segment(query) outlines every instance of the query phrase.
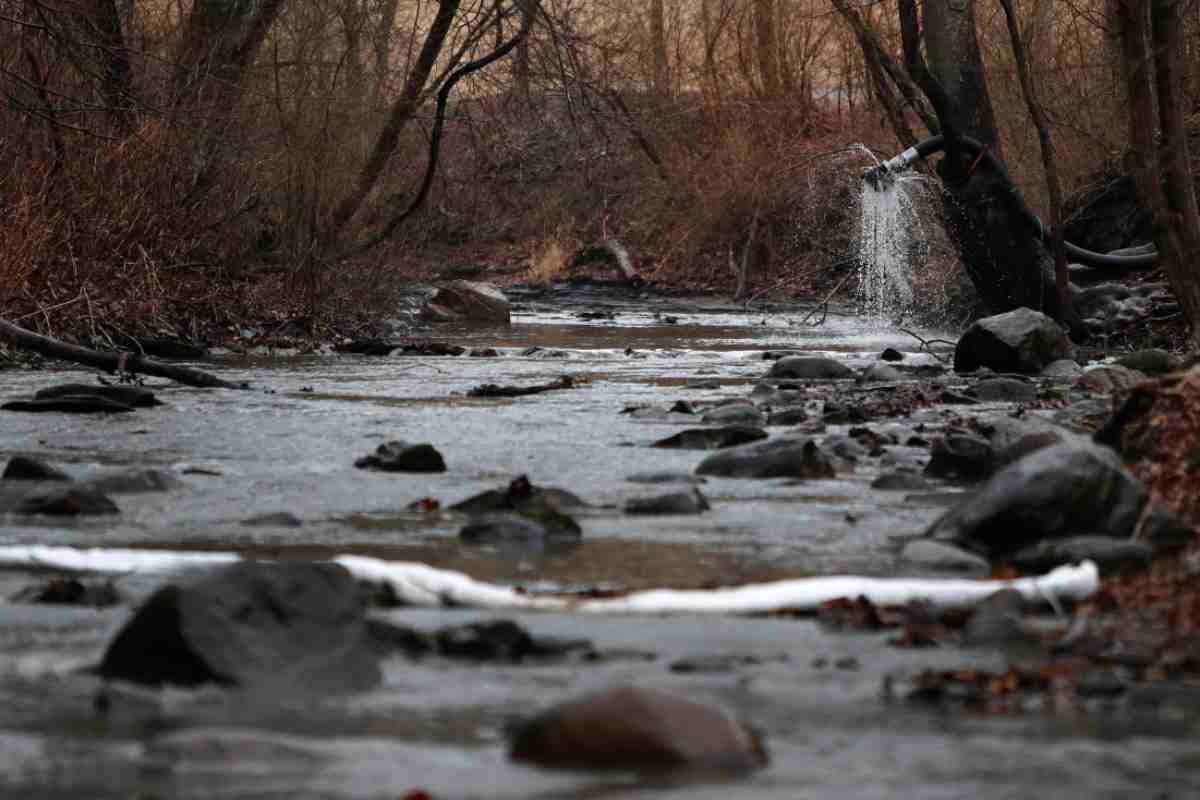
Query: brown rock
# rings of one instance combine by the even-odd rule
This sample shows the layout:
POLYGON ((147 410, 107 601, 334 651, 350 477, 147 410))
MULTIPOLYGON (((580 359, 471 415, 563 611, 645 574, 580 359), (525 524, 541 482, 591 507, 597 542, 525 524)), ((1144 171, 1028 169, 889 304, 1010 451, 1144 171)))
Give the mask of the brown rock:
POLYGON ((510 302, 499 289, 489 284, 462 280, 456 280, 438 289, 424 309, 424 316, 435 321, 456 321, 507 325, 511 323, 510 302))
POLYGON ((721 710, 665 691, 622 686, 560 704, 522 724, 513 734, 509 753, 513 759, 551 767, 671 770, 684 768, 741 771, 764 767, 769 759, 760 737, 721 710))

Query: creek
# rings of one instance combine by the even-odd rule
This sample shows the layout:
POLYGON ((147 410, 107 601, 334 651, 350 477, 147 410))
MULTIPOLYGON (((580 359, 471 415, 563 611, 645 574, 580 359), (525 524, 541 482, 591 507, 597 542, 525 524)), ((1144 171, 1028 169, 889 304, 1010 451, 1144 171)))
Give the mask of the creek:
MULTIPOLYGON (((945 500, 870 489, 881 462, 867 458, 830 480, 708 480, 701 488, 713 508, 702 515, 634 517, 620 511, 626 500, 662 489, 625 480, 635 472, 692 472, 704 452, 651 448, 651 443, 692 424, 632 419, 625 407, 744 398, 767 371, 764 349, 802 350, 866 367, 887 346, 906 352, 906 363, 935 363, 913 338, 846 313, 830 313, 819 326, 803 322, 808 310, 780 308, 764 313, 694 301, 583 294, 552 298, 516 294, 521 310, 504 331, 438 329, 437 340, 498 350, 496 358, 315 355, 222 356, 213 371, 256 388, 243 392, 172 387, 158 390, 166 405, 121 415, 2 414, 0 456, 34 454, 81 478, 142 466, 171 471, 185 484, 175 491, 119 496, 120 514, 79 519, 0 517, 0 545, 43 544, 237 552, 270 559, 319 559, 350 553, 456 569, 481 579, 538 589, 697 587, 812 574, 912 575, 896 556, 902 542, 921 533, 944 509, 945 500), (545 551, 464 545, 457 538, 461 515, 404 510, 414 501, 432 496, 445 506, 522 475, 537 484, 569 488, 594 506, 577 516, 585 532, 579 546, 545 551), (430 475, 363 472, 353 462, 390 438, 432 443, 446 457, 448 472, 430 475), (543 384, 565 374, 576 377, 578 388, 513 399, 474 399, 465 393, 476 384, 543 384), (286 511, 301 525, 248 521, 286 511), (613 314, 613 319, 580 319, 584 309, 613 314)), ((349 697, 255 698, 236 691, 108 687, 103 715, 95 707, 100 680, 86 673, 135 604, 158 584, 152 576, 128 575, 114 581, 128 602, 104 610, 0 602, 0 796, 50 798, 397 798, 418 787, 436 798, 863 798, 1068 797, 1191 796, 1200 781, 1194 738, 1200 726, 1195 708, 1176 713, 1036 708, 990 714, 909 703, 887 688, 922 669, 1005 669, 1005 653, 983 648, 900 649, 887 644, 894 633, 835 632, 805 618, 591 617, 552 613, 489 613, 465 609, 393 609, 372 614, 421 629, 505 616, 540 636, 587 637, 605 657, 586 663, 475 665, 389 657, 382 688, 349 697), (510 721, 568 697, 625 681, 721 702, 763 732, 772 765, 733 784, 648 782, 633 775, 542 770, 513 764, 505 756, 504 731, 510 721)), ((47 384, 95 380, 83 370, 2 373, 0 402, 27 396, 47 384)), ((931 407, 908 419, 872 421, 875 431, 937 429, 950 411, 931 407)), ((8 598, 38 577, 35 570, 0 570, 0 597, 8 598)), ((898 446, 896 457, 917 459, 917 449, 898 446)))

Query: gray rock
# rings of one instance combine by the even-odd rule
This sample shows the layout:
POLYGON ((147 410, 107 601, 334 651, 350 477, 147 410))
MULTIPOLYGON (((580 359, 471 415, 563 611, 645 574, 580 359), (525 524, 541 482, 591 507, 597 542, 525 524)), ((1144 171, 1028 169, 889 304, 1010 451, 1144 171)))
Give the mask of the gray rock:
POLYGON ((122 385, 77 384, 73 383, 41 389, 35 393, 35 399, 44 400, 72 396, 87 396, 100 397, 129 407, 151 407, 164 404, 156 398, 153 391, 141 387, 122 385))
POLYGON ((192 579, 167 585, 152 594, 109 644, 97 672, 103 677, 153 685, 171 684, 189 686, 208 683, 249 687, 273 692, 366 690, 378 684, 380 673, 356 581, 345 568, 329 563, 241 562, 192 579))
POLYGON ((1040 374, 1044 377, 1059 379, 1073 379, 1081 375, 1083 371, 1079 364, 1073 359, 1058 359, 1045 366, 1040 374))
POLYGON ((908 542, 902 549, 900 555, 902 561, 912 565, 935 570, 982 574, 987 573, 990 569, 989 562, 978 555, 949 544, 926 539, 918 539, 908 542))
POLYGON ((442 322, 456 321, 469 323, 510 325, 511 319, 511 307, 509 301, 499 289, 491 284, 461 280, 456 280, 438 289, 422 311, 422 316, 431 321, 442 322))
POLYGON ((928 533, 936 539, 955 542, 992 557, 1009 555, 1037 541, 1092 534, 1124 539, 1130 538, 1148 496, 1143 484, 1126 469, 1115 452, 1081 437, 1073 437, 1053 446, 1044 448, 1000 470, 968 500, 955 507, 931 526, 928 533))
POLYGON ((882 382, 893 382, 911 379, 907 374, 885 363, 876 362, 864 369, 859 378, 862 383, 882 382))
POLYGON ((170 473, 155 469, 134 469, 113 474, 96 477, 84 482, 80 485, 105 494, 134 494, 167 491, 183 487, 184 483, 170 473))
POLYGON ((721 709, 661 690, 625 686, 614 688, 560 704, 512 729, 509 754, 512 760, 559 768, 600 769, 673 770, 685 768, 742 772, 765 766, 769 757, 759 737, 721 709))
POLYGON ((685 388, 695 390, 706 390, 719 389, 721 385, 719 380, 715 378, 697 378, 688 378, 685 384, 685 388))
POLYGON ((1022 548, 1008 558, 1009 562, 1021 570, 1032 572, 1043 572, 1065 564, 1074 564, 1086 560, 1094 561, 1104 574, 1108 574, 1132 567, 1142 567, 1149 563, 1153 553, 1149 545, 1137 541, 1111 538, 1106 536, 1077 536, 1059 540, 1041 541, 1022 548))
POLYGON ((678 449, 699 449, 703 450, 716 449, 739 445, 767 438, 768 434, 760 428, 738 425, 714 428, 694 428, 685 430, 655 442, 652 446, 657 448, 678 449))
POLYGON ((995 461, 997 469, 1017 461, 1037 451, 1061 443, 1069 434, 1062 430, 1047 429, 1025 433, 997 452, 995 461))
POLYGON ((996 455, 991 443, 980 437, 967 434, 950 434, 934 439, 931 445, 931 458, 925 469, 925 475, 936 478, 972 482, 984 480, 994 472, 996 465, 996 455))
POLYGON ((1110 364, 1091 368, 1087 370, 1076 380, 1075 385, 1079 388, 1098 393, 1110 393, 1127 389, 1146 380, 1147 376, 1141 372, 1116 364, 1110 364))
POLYGON ((626 481, 633 483, 651 484, 680 483, 696 485, 707 483, 706 479, 687 473, 661 472, 649 472, 645 473, 636 473, 626 477, 626 481))
POLYGON ((581 528, 569 517, 562 514, 542 514, 535 518, 514 511, 504 512, 489 512, 473 516, 459 532, 459 538, 465 542, 474 544, 521 543, 540 543, 550 539, 578 539, 581 535, 581 528))
POLYGON ((885 348, 879 356, 881 360, 889 362, 895 362, 904 360, 905 356, 903 353, 893 348, 889 347, 890 348, 885 348))
POLYGON ((44 462, 28 456, 17 455, 10 458, 0 479, 1 480, 45 481, 72 481, 71 476, 44 462))
POLYGON ((773 364, 767 375, 768 378, 810 380, 832 380, 850 378, 855 376, 854 370, 838 361, 830 358, 807 356, 789 356, 780 359, 773 364))
POLYGON ((1037 397, 1037 389, 1034 384, 1014 378, 997 377, 978 381, 967 390, 967 394, 979 400, 986 402, 1011 402, 1026 403, 1035 401, 1037 397))
POLYGON ((0 494, 0 511, 6 510, 24 514, 38 514, 54 516, 70 516, 111 514, 118 513, 119 509, 114 502, 102 493, 84 486, 69 485, 63 486, 39 486, 31 491, 24 491, 0 494))
POLYGON ((992 594, 976 605, 963 631, 963 643, 972 646, 999 646, 1026 645, 1038 648, 1038 642, 1032 635, 1025 623, 1026 602, 1020 593, 1013 589, 1003 589, 992 594))
POLYGON ((784 426, 797 425, 808 420, 808 414, 804 407, 800 406, 785 408, 771 412, 767 417, 766 426, 784 426))
POLYGON ((555 487, 540 487, 532 485, 526 476, 522 475, 513 480, 506 488, 498 490, 489 490, 473 496, 450 506, 450 510, 471 514, 479 514, 497 511, 517 511, 527 515, 535 516, 545 510, 560 511, 582 508, 589 506, 584 500, 570 491, 555 487))
POLYGON ((702 415, 701 422, 708 424, 759 426, 765 424, 766 419, 764 414, 754 405, 747 403, 734 403, 726 405, 719 406, 708 411, 702 415))
POLYGON ((633 498, 629 499, 625 506, 625 513, 635 515, 654 515, 695 514, 711 509, 708 501, 699 490, 694 488, 688 491, 674 492, 658 496, 633 498))
POLYGON ((422 473, 445 472, 447 468, 443 456, 429 443, 415 444, 394 440, 380 445, 373 454, 357 459, 355 463, 356 468, 394 472, 411 472, 422 473))
POLYGON ((1054 360, 1071 357, 1073 349, 1070 341, 1054 320, 1042 313, 1026 308, 1016 310, 977 321, 960 337, 955 350, 954 369, 959 372, 969 372, 985 366, 999 372, 1037 373, 1054 360))
POLYGON ((805 478, 835 478, 836 472, 830 460, 811 439, 799 439, 779 438, 725 449, 706 458, 697 468, 696 474, 744 478, 767 478, 782 477, 805 478))

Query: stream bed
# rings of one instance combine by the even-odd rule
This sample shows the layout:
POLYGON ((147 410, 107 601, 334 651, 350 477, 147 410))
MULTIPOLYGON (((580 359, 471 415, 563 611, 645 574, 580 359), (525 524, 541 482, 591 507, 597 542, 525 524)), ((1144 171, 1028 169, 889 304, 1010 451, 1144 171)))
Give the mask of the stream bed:
MULTIPOLYGON (((172 491, 119 496, 120 514, 79 519, 0 517, 0 545, 42 544, 236 552, 269 559, 323 559, 346 553, 425 563, 532 590, 692 588, 816 574, 914 575, 897 551, 945 511, 946 491, 926 496, 871 490, 880 462, 868 459, 821 481, 708 479, 701 489, 713 507, 704 514, 637 518, 621 512, 624 502, 662 488, 627 481, 636 472, 692 472, 705 452, 651 448, 650 443, 691 425, 621 414, 627 407, 745 398, 767 371, 763 350, 802 350, 866 367, 888 346, 905 352, 907 363, 936 363, 912 336, 839 312, 816 325, 806 309, 758 312, 657 300, 553 302, 521 297, 509 331, 438 329, 437 340, 498 351, 499 357, 229 355, 203 368, 254 387, 244 392, 167 387, 156 389, 166 405, 126 415, 2 414, 0 455, 33 454, 82 479, 139 466, 171 471, 184 485, 172 491), (538 485, 568 488, 593 505, 577 516, 584 534, 578 546, 544 550, 461 544, 462 515, 406 510, 414 501, 435 497, 443 507, 523 475, 538 485), (389 439, 432 443, 447 459, 445 474, 397 474, 356 470, 353 461, 389 439), (551 382, 571 374, 577 388, 512 399, 471 399, 467 390, 484 383, 527 385, 551 382)), ((1200 789, 1197 713, 1033 709, 990 714, 913 704, 889 688, 920 669, 1005 669, 1005 653, 984 648, 899 649, 888 644, 891 633, 836 633, 807 618, 617 617, 415 609, 373 610, 382 619, 424 629, 504 616, 539 636, 588 638, 604 657, 584 663, 477 665, 389 657, 380 689, 345 697, 255 697, 239 691, 106 687, 86 670, 158 579, 130 574, 113 580, 126 602, 102 609, 0 602, 0 796, 40 798, 398 798, 418 788, 435 798, 863 798, 1194 797, 1200 789), (511 721, 567 698, 622 682, 662 688, 721 703, 764 735, 771 766, 735 782, 652 782, 630 774, 540 770, 507 761, 504 730, 511 721)), ((86 370, 0 372, 0 402, 28 396, 48 384, 95 380, 86 370)), ((34 570, 0 570, 0 598, 9 598, 40 577, 34 570)), ((931 431, 952 411, 935 407, 919 413, 931 431)), ((901 463, 918 463, 921 450, 892 447, 901 463)), ((916 420, 873 421, 876 432, 916 420)))

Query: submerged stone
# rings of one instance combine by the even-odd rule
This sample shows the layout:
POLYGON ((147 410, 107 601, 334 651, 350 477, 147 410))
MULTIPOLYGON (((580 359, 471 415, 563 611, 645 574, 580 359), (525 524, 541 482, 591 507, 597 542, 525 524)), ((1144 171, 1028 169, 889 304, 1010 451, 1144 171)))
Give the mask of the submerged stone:
POLYGON ((546 766, 588 769, 676 770, 681 769, 747 771, 765 766, 768 760, 766 749, 758 735, 718 708, 665 691, 628 686, 614 688, 560 704, 515 727, 510 739, 510 758, 546 766))
POLYGON ((719 449, 743 444, 767 438, 767 433, 760 428, 741 425, 713 428, 695 428, 682 431, 654 443, 652 447, 672 449, 699 449, 704 450, 719 449))
POLYGON ((767 373, 767 377, 772 378, 807 380, 835 380, 855 377, 855 371, 844 364, 831 358, 808 356, 787 356, 776 361, 767 373))
POLYGON ((633 515, 651 515, 696 514, 710 509, 710 505, 702 493, 695 488, 688 491, 675 492, 651 497, 631 498, 626 502, 625 513, 633 515))
POLYGON ((706 458, 696 469, 696 474, 742 478, 769 478, 780 477, 803 478, 835 478, 836 471, 831 461, 811 439, 794 439, 780 438, 724 449, 706 458))
POLYGON ((379 446, 373 454, 358 459, 355 463, 356 468, 395 472, 416 472, 420 473, 443 472, 447 469, 443 456, 429 443, 414 444, 393 440, 379 446))
POLYGON ((46 400, 70 396, 87 396, 98 397, 131 407, 151 407, 163 404, 151 390, 141 387, 121 385, 65 384, 39 390, 35 394, 36 400, 46 400))

